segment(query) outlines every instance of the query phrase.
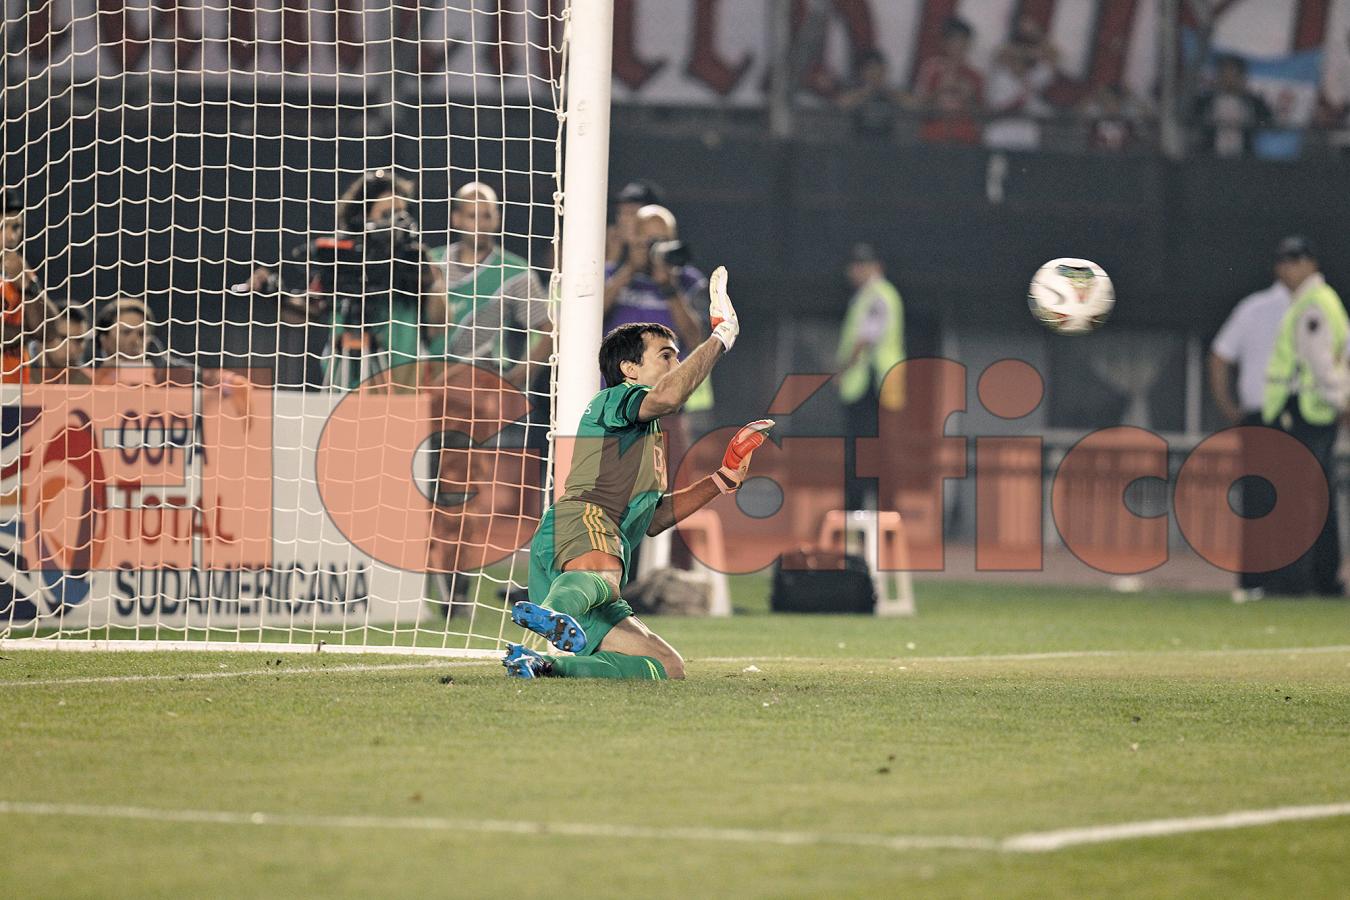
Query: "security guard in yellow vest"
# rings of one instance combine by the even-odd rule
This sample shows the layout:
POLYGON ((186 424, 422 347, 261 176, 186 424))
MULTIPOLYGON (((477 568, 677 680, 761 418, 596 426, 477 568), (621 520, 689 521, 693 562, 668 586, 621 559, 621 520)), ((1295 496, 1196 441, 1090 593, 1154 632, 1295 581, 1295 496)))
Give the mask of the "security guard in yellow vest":
POLYGON ((1339 578, 1340 556, 1333 454, 1339 418, 1350 399, 1350 372, 1347 368, 1347 338, 1350 334, 1350 320, 1338 294, 1323 280, 1313 246, 1304 236, 1286 237, 1277 248, 1276 276, 1289 288, 1294 300, 1279 327, 1268 368, 1262 419, 1268 425, 1281 428, 1307 446, 1328 476, 1331 502, 1323 529, 1311 550, 1298 560, 1271 576, 1268 586, 1270 593, 1340 595, 1344 592, 1339 578))
POLYGON ((903 306, 898 290, 884 277, 884 265, 871 244, 859 243, 851 249, 846 274, 855 290, 842 326, 836 361, 839 367, 838 386, 845 411, 846 443, 846 485, 845 508, 852 510, 878 507, 867 503, 868 482, 856 476, 856 442, 858 438, 877 435, 878 404, 893 412, 904 406, 903 383, 893 378, 883 393, 880 388, 887 372, 905 357, 903 306))

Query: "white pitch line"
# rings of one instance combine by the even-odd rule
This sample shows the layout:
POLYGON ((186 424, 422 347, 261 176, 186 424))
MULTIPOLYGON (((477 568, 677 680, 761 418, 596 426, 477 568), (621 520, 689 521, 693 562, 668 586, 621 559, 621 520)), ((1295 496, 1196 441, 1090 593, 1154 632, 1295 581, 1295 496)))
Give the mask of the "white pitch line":
POLYGON ((728 663, 788 662, 807 663, 826 663, 849 662, 864 664, 982 662, 1006 662, 1142 656, 1232 656, 1255 655, 1304 655, 1350 653, 1350 645, 1328 645, 1324 646, 1272 648, 1160 649, 1055 651, 1014 654, 916 656, 897 655, 888 657, 808 656, 778 656, 690 657, 693 662, 728 663))
POLYGON ((32 686, 52 686, 170 681, 195 681, 254 676, 385 671, 418 670, 484 665, 491 661, 442 660, 438 662, 403 663, 382 665, 376 664, 343 665, 323 667, 292 667, 279 666, 262 669, 198 673, 131 675, 37 679, 0 681, 0 688, 8 688, 32 686))
POLYGON ((1238 811, 1220 815, 1154 820, 1103 826, 1067 829, 1022 834, 1005 839, 1000 848, 1012 852, 1034 853, 1055 851, 1069 847, 1150 837, 1261 826, 1291 821, 1302 821, 1350 815, 1350 802, 1322 805, 1281 807, 1262 810, 1238 811))
POLYGON ((1171 835, 1264 826, 1286 822, 1350 816, 1350 802, 1241 811, 1211 816, 1151 820, 1111 825, 1024 833, 1003 839, 975 836, 934 836, 696 827, 662 827, 517 820, 464 819, 429 817, 334 816, 295 814, 0 801, 0 814, 88 818, 244 826, 474 832, 535 836, 559 835, 571 837, 755 844, 783 846, 844 846, 867 847, 896 851, 939 850, 999 851, 1013 853, 1045 853, 1078 846, 1171 835))
POLYGON ((0 801, 0 814, 80 817, 179 823, 353 829, 378 829, 494 833, 528 836, 560 835, 572 837, 807 846, 833 845, 874 847, 895 850, 950 849, 997 850, 998 842, 990 838, 953 836, 949 837, 905 836, 727 828, 630 826, 595 823, 546 822, 526 820, 461 819, 434 817, 331 816, 275 813, 161 809, 138 807, 0 801))

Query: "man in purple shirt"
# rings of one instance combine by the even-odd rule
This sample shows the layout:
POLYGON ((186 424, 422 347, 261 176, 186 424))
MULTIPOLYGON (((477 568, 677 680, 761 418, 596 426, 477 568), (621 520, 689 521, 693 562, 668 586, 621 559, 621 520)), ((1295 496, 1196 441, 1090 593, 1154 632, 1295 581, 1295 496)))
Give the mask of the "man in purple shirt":
POLYGON ((676 247, 677 225, 674 217, 666 207, 653 204, 638 209, 635 233, 618 263, 607 266, 604 302, 606 333, 619 325, 641 322, 655 322, 671 328, 685 349, 690 349, 697 345, 703 330, 695 312, 694 301, 707 290, 707 279, 672 250, 676 247))

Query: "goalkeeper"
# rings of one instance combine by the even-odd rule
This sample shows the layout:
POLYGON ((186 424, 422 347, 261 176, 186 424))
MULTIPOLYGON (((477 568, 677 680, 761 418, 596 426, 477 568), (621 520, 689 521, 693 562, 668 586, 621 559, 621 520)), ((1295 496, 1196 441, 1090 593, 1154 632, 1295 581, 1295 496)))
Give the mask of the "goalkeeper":
POLYGON ((683 660, 675 649, 636 618, 619 590, 627 580, 632 551, 644 535, 658 535, 721 494, 736 491, 746 477, 752 452, 763 443, 773 421, 760 420, 742 428, 731 441, 719 471, 669 495, 660 417, 678 412, 736 340, 740 325, 726 293, 726 269, 719 266, 709 281, 712 335, 680 363, 672 331, 662 324, 636 323, 617 327, 603 339, 598 360, 608 387, 594 397, 582 415, 564 496, 545 513, 531 545, 529 601, 514 604, 513 620, 573 656, 542 655, 517 644, 510 645, 502 664, 514 677, 684 678, 683 660))

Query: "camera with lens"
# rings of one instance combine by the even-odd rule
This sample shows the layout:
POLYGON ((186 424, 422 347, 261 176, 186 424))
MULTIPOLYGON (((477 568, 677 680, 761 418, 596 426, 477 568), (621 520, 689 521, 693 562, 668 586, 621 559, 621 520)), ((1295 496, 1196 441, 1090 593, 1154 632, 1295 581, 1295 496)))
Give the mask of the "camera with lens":
POLYGON ((396 296, 414 305, 420 302, 424 260, 425 256, 416 221, 406 210, 396 210, 388 218, 352 223, 352 229, 338 234, 318 236, 292 250, 290 264, 283 264, 280 279, 282 290, 292 293, 302 293, 315 288, 338 303, 340 316, 349 325, 385 324, 391 317, 391 306, 396 296))
POLYGON ((652 260, 674 269, 681 268, 689 264, 693 257, 692 249, 687 242, 677 239, 673 240, 661 240, 653 241, 649 247, 649 253, 652 260))

